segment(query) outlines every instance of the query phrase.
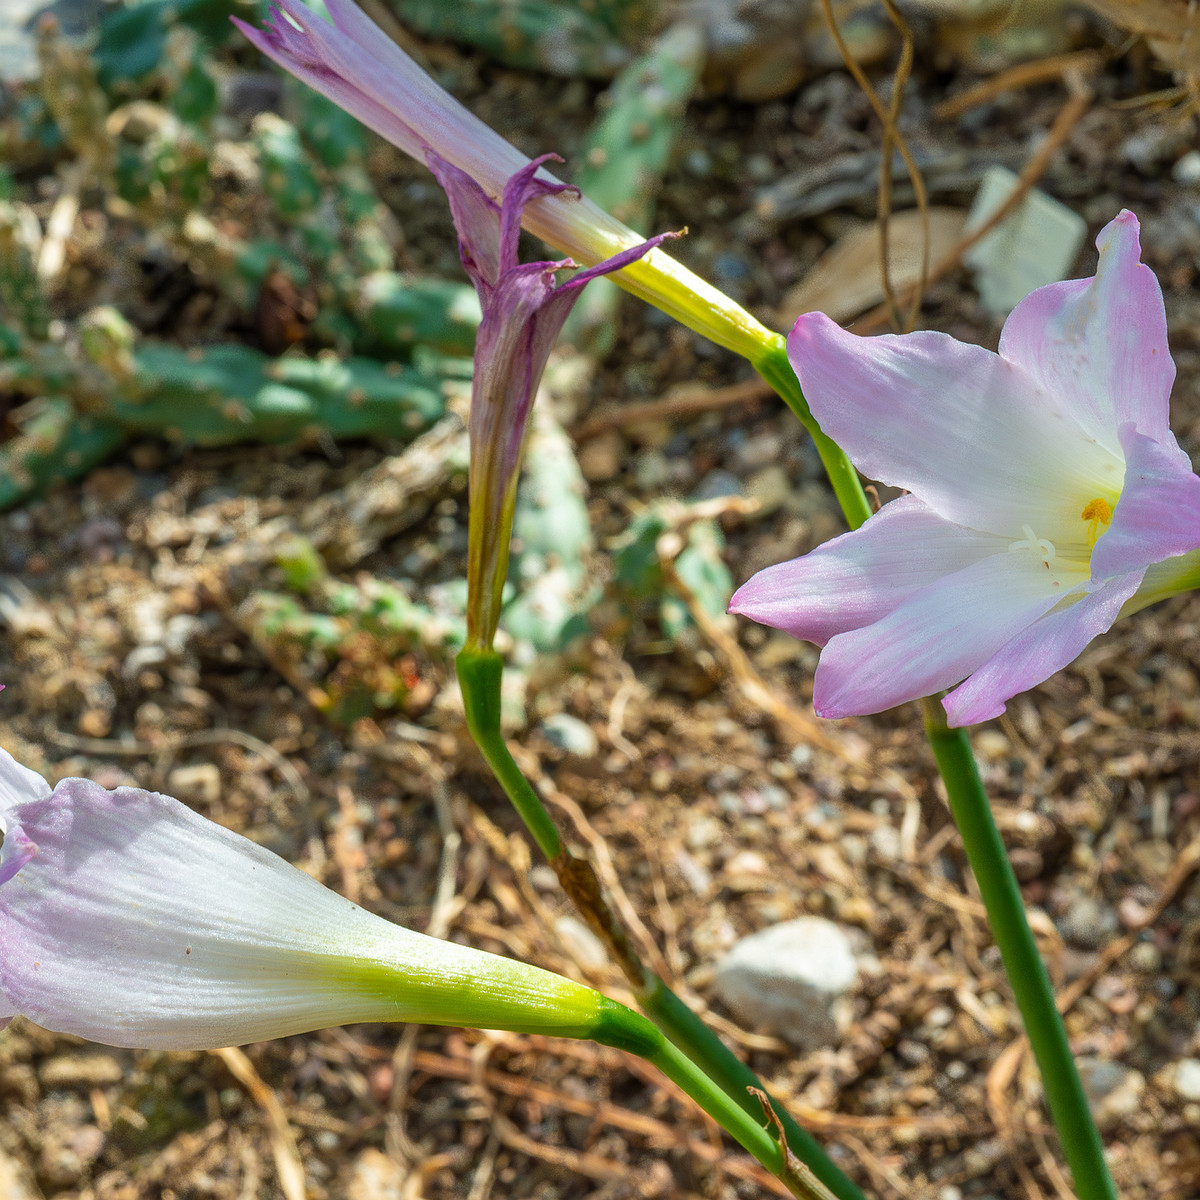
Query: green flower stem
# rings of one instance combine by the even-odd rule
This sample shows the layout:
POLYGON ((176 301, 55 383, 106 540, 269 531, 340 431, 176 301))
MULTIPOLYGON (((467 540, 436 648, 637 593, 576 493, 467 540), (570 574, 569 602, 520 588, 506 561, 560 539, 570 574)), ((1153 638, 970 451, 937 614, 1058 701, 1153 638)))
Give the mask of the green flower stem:
POLYGON ((785 1167, 785 1157, 781 1146, 764 1127, 761 1106, 757 1119, 744 1107, 737 1103, 674 1045, 657 1026, 639 1014, 610 999, 601 1010, 601 1025, 591 1033, 592 1040, 634 1053, 659 1069, 693 1099, 765 1167, 774 1175, 781 1175, 785 1167))
POLYGON ((466 648, 456 658, 456 668, 463 697, 468 730, 492 771, 545 857, 553 863, 564 849, 557 828, 541 801, 513 758, 502 735, 500 727, 502 660, 496 652, 466 648))
MULTIPOLYGON (((1014 873, 993 818, 966 732, 948 727, 940 700, 927 697, 922 703, 927 735, 948 793, 952 814, 961 836, 1044 1083, 1048 1106, 1081 1200, 1116 1200, 1117 1194, 1105 1161, 1103 1146, 1090 1111, 1046 969, 1038 952, 1014 873)), ((820 430, 806 403, 787 358, 784 338, 754 364, 811 434, 851 530, 860 527, 872 511, 855 470, 840 448, 820 430)), ((1181 582, 1172 577, 1161 584, 1166 595, 1181 582)))
MULTIPOLYGON (((737 1122, 749 1120, 761 1131, 762 1105, 746 1090, 751 1087, 763 1090, 760 1081, 658 976, 642 963, 604 901, 588 865, 573 857, 563 843, 550 815, 512 757, 500 731, 500 683, 504 664, 497 653, 468 645, 459 655, 456 662, 469 731, 499 782, 591 928, 602 938, 624 971, 638 1001, 666 1037, 657 1066, 693 1094, 673 1072, 688 1071, 740 1113, 737 1122)), ((837 1167, 816 1142, 777 1103, 772 1102, 791 1152, 837 1200, 864 1200, 863 1193, 837 1167)), ((735 1128, 710 1108, 705 1109, 750 1150, 735 1128)), ((796 1194, 807 1197, 821 1194, 811 1189, 796 1194)), ((789 1186, 803 1186, 794 1179, 787 1171, 789 1186)), ((611 1042, 640 1053, 634 1046, 611 1042)))
POLYGON ((757 371, 785 402, 810 434, 826 471, 828 478, 851 529, 859 528, 872 514, 872 509, 856 470, 840 447, 822 431, 811 413, 787 356, 785 339, 779 334, 775 339, 753 363, 757 371))
POLYGON ((1053 991, 1028 921, 1021 893, 991 811, 965 730, 949 728, 940 700, 932 696, 922 701, 926 732, 947 791, 952 814, 960 833, 1043 1081, 1050 1114, 1057 1130, 1080 1200, 1116 1200, 1117 1195, 1104 1155, 1103 1145, 1091 1114, 1053 991))
MULTIPOLYGON (((761 1111, 761 1106, 748 1090, 753 1087, 767 1094, 753 1071, 732 1053, 728 1048, 662 980, 655 975, 655 987, 649 993, 637 996, 639 1004, 671 1039, 708 1077, 752 1115, 761 1111)), ((791 1117, 784 1107, 768 1095, 773 1110, 786 1137, 790 1150, 838 1200, 864 1200, 863 1193, 831 1160, 816 1140, 791 1117)))

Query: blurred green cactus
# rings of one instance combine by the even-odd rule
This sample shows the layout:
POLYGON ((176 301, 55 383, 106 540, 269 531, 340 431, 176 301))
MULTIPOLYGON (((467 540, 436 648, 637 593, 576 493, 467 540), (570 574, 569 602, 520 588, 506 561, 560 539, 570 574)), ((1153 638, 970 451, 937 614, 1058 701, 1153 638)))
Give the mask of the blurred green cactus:
POLYGON ((441 0, 398 0, 393 9, 401 21, 427 38, 463 43, 483 51, 490 59, 511 67, 543 71, 563 77, 610 78, 629 58, 628 42, 641 36, 653 22, 658 5, 649 0, 595 0, 585 5, 573 0, 464 0, 452 5, 441 0))
POLYGON ((432 700, 433 689, 421 686, 422 674, 431 662, 445 668, 465 638, 465 621, 459 614, 447 618, 414 601, 400 585, 363 575, 350 584, 331 579, 315 546, 297 535, 287 538, 276 559, 293 594, 257 591, 239 609, 239 620, 256 643, 292 675, 306 682, 309 698, 333 723, 347 727, 361 718, 420 707, 432 700))
MULTIPOLYGON (((624 68, 604 97, 605 110, 589 132, 583 151, 583 163, 573 181, 590 198, 632 228, 649 234, 652 230, 656 200, 676 142, 686 104, 694 92, 705 63, 704 37, 696 26, 684 20, 666 30, 647 53, 624 68)), ((620 290, 611 280, 597 279, 584 291, 564 331, 562 340, 595 357, 603 357, 615 345, 617 308, 620 290)))
POLYGON ((110 8, 101 19, 98 43, 93 55, 99 81, 107 91, 116 92, 129 89, 160 67, 167 55, 168 41, 174 30, 182 26, 202 36, 209 45, 218 45, 233 37, 234 31, 229 19, 232 8, 237 15, 253 17, 256 5, 235 0, 142 0, 138 3, 110 8))
POLYGON ((673 643, 694 624, 684 598, 672 591, 659 554, 659 539, 669 532, 686 525, 685 545, 673 562, 675 575, 705 611, 714 617, 724 614, 734 583, 723 556, 724 538, 716 522, 708 518, 694 519, 680 501, 662 500, 635 516, 614 556, 614 577, 610 590, 614 599, 633 615, 654 616, 664 637, 673 643))
POLYGON ((559 649, 570 634, 576 614, 587 607, 588 587, 587 558, 594 548, 586 502, 587 490, 569 437, 544 406, 535 406, 515 508, 509 578, 516 595, 503 609, 501 627, 517 640, 528 643, 541 652, 559 649))
POLYGON ((78 355, 56 342, 37 343, 10 327, 1 339, 0 380, 13 394, 31 397, 12 414, 19 434, 0 446, 0 507, 10 506, 61 478, 73 478, 106 457, 133 435, 152 435, 201 446, 283 441, 319 436, 338 438, 371 437, 381 441, 410 440, 432 425, 444 412, 446 381, 469 373, 469 362, 422 352, 406 365, 359 358, 285 356, 275 359, 245 345, 229 344, 189 352, 165 343, 138 339, 131 325, 114 309, 103 307, 89 312, 78 325, 78 355))
POLYGON ((41 229, 34 214, 27 206, 9 201, 0 201, 0 316, 6 316, 18 330, 32 338, 45 339, 48 335, 50 320, 49 304, 37 274, 37 257, 41 242, 41 229))
POLYGON ((45 397, 30 402, 8 417, 16 429, 16 435, 0 445, 0 509, 7 508, 41 491, 59 479, 77 477, 104 460, 127 439, 119 426, 87 417, 80 417, 68 400, 61 397, 45 397))

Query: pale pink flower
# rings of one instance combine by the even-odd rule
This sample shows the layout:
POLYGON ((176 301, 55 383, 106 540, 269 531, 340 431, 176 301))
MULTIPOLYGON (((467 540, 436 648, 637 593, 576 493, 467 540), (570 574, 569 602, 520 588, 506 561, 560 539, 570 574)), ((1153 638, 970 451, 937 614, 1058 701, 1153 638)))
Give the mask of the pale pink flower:
MULTIPOLYGON (((404 51, 349 0, 325 0, 332 23, 321 18, 299 0, 273 0, 265 27, 259 30, 234 17, 234 24, 267 56, 422 163, 428 149, 472 178, 493 201, 499 202, 510 179, 531 161, 428 77, 404 51)), ((753 360, 772 347, 776 337, 736 303, 656 248, 638 260, 625 264, 614 282, 716 342, 753 360)), ((524 227, 583 266, 592 266, 643 243, 643 238, 579 192, 548 188, 526 206, 522 216, 524 227)), ((543 170, 538 177, 554 185, 554 177, 543 170)))
POLYGON ((1026 296, 1006 321, 997 354, 935 332, 865 338, 846 332, 818 312, 801 316, 788 340, 789 357, 818 423, 866 476, 911 493, 889 503, 858 529, 753 577, 734 595, 730 610, 823 646, 814 684, 814 707, 827 718, 871 713, 954 686, 944 703, 951 725, 965 725, 1000 715, 1007 700, 1066 666, 1126 608, 1137 608, 1143 580, 1155 599, 1189 584, 1200 547, 1200 480, 1167 426, 1173 375, 1162 295, 1152 271, 1140 263, 1139 222, 1126 210, 1099 233, 1096 277, 1049 285, 1026 296))
POLYGON ((447 195, 458 234, 461 260, 479 295, 482 317, 476 339, 469 425, 470 449, 470 519, 468 569, 468 643, 490 649, 501 606, 519 469, 533 401, 552 347, 586 283, 599 276, 614 272, 644 256, 669 235, 660 235, 557 283, 556 273, 577 266, 572 260, 519 263, 518 248, 523 212, 532 201, 576 189, 538 177, 539 167, 550 155, 527 163, 507 182, 500 205, 493 201, 469 175, 427 149, 427 162, 447 195))
POLYGON ((413 1021, 582 1037, 599 1036, 613 1004, 590 989, 528 964, 404 929, 369 913, 248 839, 203 818, 169 796, 126 787, 110 791, 87 779, 64 779, 55 789, 0 749, 0 1027, 19 1012, 47 1028, 118 1046, 185 1049, 216 1048, 352 1022, 413 1021))

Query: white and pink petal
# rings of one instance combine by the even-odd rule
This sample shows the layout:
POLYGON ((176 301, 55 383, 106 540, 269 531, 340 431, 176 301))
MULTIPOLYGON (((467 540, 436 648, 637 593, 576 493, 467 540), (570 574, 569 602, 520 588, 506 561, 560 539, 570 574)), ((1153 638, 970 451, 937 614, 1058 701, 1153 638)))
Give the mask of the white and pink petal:
POLYGON ((989 660, 1002 646, 1060 602, 1065 594, 1033 555, 1005 551, 983 559, 916 592, 877 622, 833 636, 822 652, 814 681, 814 706, 820 715, 831 718, 876 713, 957 684, 989 660))
POLYGON ((1106 580, 1084 596, 1041 617, 1002 646, 960 686, 942 700, 951 727, 964 726, 995 718, 1005 711, 1007 701, 1017 694, 1039 684, 1076 659, 1091 640, 1109 630, 1125 602, 1136 592, 1144 571, 1138 570, 1106 580))
POLYGON ((1160 440, 1170 436, 1168 404, 1175 371, 1168 347, 1165 307, 1160 287, 1151 269, 1140 262, 1139 226, 1136 217, 1126 209, 1105 227, 1096 239, 1100 257, 1095 277, 1052 284, 1034 291, 1019 303, 1007 320, 1000 341, 1000 355, 1021 368, 1054 403, 1065 403, 1084 430, 1116 452, 1119 426, 1132 422, 1141 433, 1160 440))
POLYGON ((837 634, 877 622, 913 594, 976 562, 1006 548, 1007 541, 948 522, 911 494, 888 503, 859 529, 830 540, 804 556, 766 568, 757 573, 734 594, 728 610, 822 646, 837 634))
POLYGON ((788 355, 813 413, 824 432, 840 444, 860 471, 869 477, 913 492, 947 521, 1015 538, 1026 524, 1050 538, 1078 523, 1079 498, 1099 475, 1116 472, 1115 485, 1119 488, 1119 461, 1085 435, 1062 404, 1040 392, 1023 371, 989 351, 936 332, 860 337, 841 329, 825 315, 813 312, 799 318, 788 340, 788 355))
POLYGON ((1146 568, 1150 565, 1200 548, 1200 478, 1193 472, 1190 461, 1168 430, 1163 441, 1148 437, 1127 424, 1120 429, 1120 441, 1126 457, 1125 484, 1108 529, 1097 541, 1091 557, 1092 578, 1100 579, 1146 568))
MULTIPOLYGON (((19 1012, 50 1029, 114 1045, 153 1048, 216 1048, 347 1022, 407 1020, 585 1036, 600 999, 596 993, 538 968, 405 930, 361 909, 265 849, 199 816, 172 798, 128 787, 109 792, 89 781, 69 778, 52 792, 5 806, 5 853, 13 843, 37 849, 0 882, 0 1019, 19 1012)), ((16 765, 0 750, 5 772, 16 765)))

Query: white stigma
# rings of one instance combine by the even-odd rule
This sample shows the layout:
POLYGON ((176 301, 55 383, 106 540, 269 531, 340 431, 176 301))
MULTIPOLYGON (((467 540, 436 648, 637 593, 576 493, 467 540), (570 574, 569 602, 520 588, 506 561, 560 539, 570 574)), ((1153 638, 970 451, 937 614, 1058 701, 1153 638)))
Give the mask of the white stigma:
POLYGON ((1010 543, 1009 550, 1013 552, 1027 549, 1031 550, 1049 567, 1050 562, 1056 557, 1057 552, 1053 542, 1044 538, 1038 538, 1030 525, 1026 524, 1022 526, 1023 538, 1010 543))

